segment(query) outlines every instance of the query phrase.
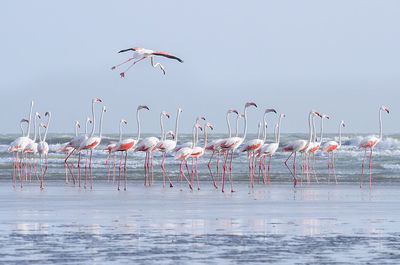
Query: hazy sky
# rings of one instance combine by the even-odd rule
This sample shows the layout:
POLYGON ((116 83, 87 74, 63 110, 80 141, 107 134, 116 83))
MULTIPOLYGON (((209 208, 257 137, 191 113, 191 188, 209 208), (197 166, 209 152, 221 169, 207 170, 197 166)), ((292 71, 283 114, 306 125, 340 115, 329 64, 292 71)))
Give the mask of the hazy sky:
POLYGON ((173 127, 177 107, 182 107, 181 132, 189 132, 196 116, 203 115, 213 124, 217 132, 226 132, 225 113, 230 108, 235 108, 242 112, 244 103, 250 100, 258 103, 259 109, 249 109, 249 130, 256 133, 258 121, 267 107, 288 114, 282 126, 282 132, 307 132, 307 113, 313 108, 332 117, 326 124, 327 131, 336 132, 340 119, 346 120, 345 132, 378 132, 378 108, 382 105, 389 107, 392 113, 383 115, 385 133, 399 132, 400 112, 398 101, 400 96, 400 1, 319 1, 91 1, 2 1, 0 10, 0 73, 1 133, 19 133, 18 121, 28 115, 30 99, 35 99, 35 110, 41 113, 52 110, 53 116, 50 132, 73 132, 74 120, 84 121, 90 110, 91 97, 100 97, 108 109, 104 122, 104 133, 118 133, 119 119, 124 118, 128 120, 127 132, 136 132, 135 110, 138 104, 147 104, 150 108, 149 112, 142 111, 142 127, 145 132, 159 133, 159 114, 163 109, 171 113, 173 118, 167 124, 168 129, 173 127), (119 71, 110 71, 112 66, 129 58, 129 54, 118 54, 118 50, 135 46, 170 52, 182 58, 184 63, 162 58, 155 60, 162 62, 168 72, 165 76, 157 69, 152 68, 149 60, 138 63, 129 71, 124 79, 120 78, 119 71))

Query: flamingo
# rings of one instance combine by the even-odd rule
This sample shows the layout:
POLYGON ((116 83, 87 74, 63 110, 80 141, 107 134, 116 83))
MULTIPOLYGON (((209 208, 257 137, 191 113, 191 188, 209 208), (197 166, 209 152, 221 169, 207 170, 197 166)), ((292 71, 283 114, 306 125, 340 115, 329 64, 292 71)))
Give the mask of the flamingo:
MULTIPOLYGON (((297 183, 296 172, 296 156, 297 152, 301 152, 301 158, 303 157, 303 152, 308 149, 309 146, 312 140, 312 128, 311 119, 312 115, 320 115, 319 113, 314 110, 311 110, 308 117, 309 129, 309 141, 301 139, 290 142, 284 147, 282 149, 283 152, 287 151, 292 152, 284 163, 293 177, 294 182, 294 186, 295 188, 297 183), (294 153, 293 168, 293 173, 290 169, 287 164, 287 162, 294 153)), ((301 165, 304 163, 301 159, 301 165)))
MULTIPOLYGON (((108 151, 108 154, 106 160, 106 166, 108 166, 108 172, 107 179, 109 182, 110 177, 111 163, 110 165, 109 160, 112 154, 111 150, 116 146, 116 144, 115 142, 111 142, 111 143, 107 145, 107 147, 102 150, 108 151)), ((113 161, 112 165, 113 169, 113 183, 115 180, 115 171, 116 157, 116 153, 114 153, 113 156, 113 161)))
MULTIPOLYGON (((278 150, 280 141, 280 136, 281 124, 282 118, 286 117, 286 115, 282 113, 281 115, 280 113, 279 121, 275 128, 275 129, 278 128, 278 130, 277 134, 275 138, 275 142, 268 144, 264 144, 260 149, 260 162, 264 167, 264 171, 265 173, 266 157, 269 156, 268 169, 268 185, 270 182, 270 167, 271 159, 274 154, 278 150), (263 163, 261 163, 263 158, 264 159, 263 163)), ((264 178, 264 184, 265 182, 265 176, 264 178)))
POLYGON ((373 149, 377 143, 379 143, 382 139, 382 117, 381 112, 383 111, 387 111, 385 112, 389 113, 389 109, 385 106, 381 106, 379 109, 379 117, 380 129, 380 133, 379 137, 373 136, 369 136, 365 138, 360 142, 359 147, 359 148, 363 148, 365 150, 364 155, 364 157, 362 165, 362 172, 361 177, 360 188, 362 188, 363 177, 363 173, 366 155, 367 149, 370 149, 369 170, 370 180, 369 185, 371 189, 371 167, 372 155, 373 149))
POLYGON ((28 156, 28 154, 32 154, 31 157, 29 167, 30 174, 29 172, 30 178, 31 181, 31 167, 33 166, 36 177, 39 181, 38 174, 36 169, 35 160, 35 155, 38 151, 37 146, 38 148, 38 143, 36 143, 37 135, 37 118, 41 118, 40 114, 37 112, 35 113, 34 122, 34 136, 33 141, 28 144, 23 151, 25 153, 27 153, 27 158, 28 156))
MULTIPOLYGON (((92 132, 90 137, 89 137, 83 141, 81 143, 77 150, 79 152, 83 150, 91 151, 90 152, 89 164, 90 180, 90 188, 92 189, 93 185, 92 170, 91 172, 92 166, 92 157, 93 149, 95 149, 100 143, 102 139, 102 126, 104 114, 106 112, 106 108, 107 107, 103 106, 101 115, 100 119, 99 132, 99 136, 94 136, 95 121, 95 117, 93 107, 94 106, 92 103, 93 117, 93 127, 92 132)), ((87 166, 86 166, 88 158, 88 154, 86 155, 85 172, 85 181, 84 188, 86 188, 87 176, 87 166)))
MULTIPOLYGON (((73 147, 68 145, 70 143, 68 142, 61 147, 57 149, 57 152, 64 152, 65 154, 65 158, 67 158, 67 157, 70 153, 74 151, 74 149, 73 147)), ((64 159, 65 174, 66 178, 65 181, 67 185, 69 181, 68 178, 68 166, 65 162, 65 160, 64 159)), ((75 137, 78 136, 78 128, 80 128, 80 124, 79 121, 75 121, 75 137)), ((73 178, 73 181, 75 185, 75 178, 73 178)))
MULTIPOLYGON (((193 141, 189 141, 178 145, 173 149, 173 152, 177 152, 181 149, 185 147, 187 147, 194 148, 193 141)), ((195 143, 197 143, 198 139, 198 134, 197 129, 198 129, 194 124, 192 131, 195 138, 194 144, 195 143)), ((201 116, 197 116, 199 117, 196 117, 195 124, 197 123, 201 120, 205 120, 205 117, 201 116)))
POLYGON ((157 150, 161 151, 162 153, 162 159, 161 166, 163 174, 163 187, 165 187, 165 176, 169 179, 170 187, 174 187, 165 169, 164 164, 164 163, 167 153, 171 151, 176 147, 178 139, 178 132, 179 118, 182 111, 182 109, 178 108, 176 119, 175 128, 175 133, 171 135, 173 135, 174 140, 166 139, 159 142, 156 146, 157 150))
POLYGON ((14 165, 14 170, 15 174, 14 179, 14 185, 16 185, 16 175, 18 172, 18 168, 19 166, 19 171, 21 183, 21 189, 23 185, 23 176, 25 162, 24 161, 24 154, 23 150, 25 149, 28 144, 32 142, 32 139, 30 139, 30 134, 31 122, 32 114, 34 103, 33 99, 31 102, 29 115, 28 126, 26 134, 19 137, 12 141, 9 146, 8 151, 13 153, 13 157, 14 157, 14 153, 16 153, 14 165), (18 165, 18 155, 19 151, 21 153, 20 156, 20 162, 18 165))
POLYGON ((40 165, 41 173, 40 188, 44 190, 44 177, 46 174, 48 166, 48 156, 49 146, 47 142, 46 141, 48 129, 49 123, 50 125, 51 116, 51 112, 46 112, 44 116, 48 116, 47 124, 45 124, 41 123, 39 129, 39 137, 40 141, 38 144, 37 148, 40 158, 40 165), (40 127, 46 128, 45 129, 45 131, 43 139, 42 138, 40 132, 40 127), (43 170, 42 164, 42 160, 43 156, 45 160, 45 169, 43 170))
MULTIPOLYGON (((145 152, 144 170, 145 176, 145 180, 144 185, 147 186, 145 185, 151 186, 153 183, 153 152, 156 146, 159 142, 160 140, 156 137, 148 137, 143 139, 141 143, 135 148, 134 152, 139 152, 137 151, 145 152), (150 163, 151 165, 151 170, 150 167, 150 163), (151 159, 151 164, 150 162, 151 159)), ((167 114, 170 115, 168 113, 164 112, 162 112, 160 116, 160 123, 161 121, 163 116, 167 114)))
POLYGON ((331 152, 332 156, 332 168, 334 173, 335 179, 336 184, 337 184, 337 180, 336 176, 334 160, 334 151, 339 149, 341 146, 341 131, 342 127, 345 127, 345 125, 344 121, 341 121, 339 125, 339 143, 338 143, 335 141, 329 141, 325 143, 322 147, 322 151, 327 152, 328 156, 328 183, 330 179, 330 166, 329 155, 331 152))
MULTIPOLYGON (((209 160, 208 167, 210 174, 212 178, 213 182, 215 188, 218 189, 219 160, 220 156, 221 150, 220 144, 227 139, 217 139, 209 143, 205 149, 206 150, 210 150, 213 152, 212 153, 209 160), (215 154, 216 153, 218 154, 216 167, 217 171, 217 182, 216 184, 215 179, 210 166, 212 159, 215 154)), ((238 130, 237 128, 239 117, 238 111, 234 109, 229 109, 226 114, 226 119, 228 130, 228 138, 232 137, 231 136, 231 128, 230 123, 229 116, 232 112, 236 114, 238 118, 235 120, 237 121, 236 128, 236 135, 237 137, 238 130)))
MULTIPOLYGON (((134 140, 130 139, 126 139, 129 141, 123 141, 122 136, 122 126, 123 124, 127 124, 127 120, 121 119, 119 126, 119 142, 113 145, 115 146, 110 150, 110 154, 112 153, 121 152, 121 156, 119 168, 119 174, 118 183, 120 183, 121 175, 121 169, 124 152, 125 152, 124 174, 125 181, 124 188, 125 192, 126 190, 126 182, 127 178, 126 173, 127 153, 127 152, 134 144, 134 140)), ((118 185, 118 189, 119 191, 119 187, 118 185)))
MULTIPOLYGON (((266 139, 266 126, 267 128, 266 118, 267 114, 271 112, 276 113, 276 110, 272 109, 266 109, 263 116, 263 124, 264 122, 263 131, 263 139, 260 139, 260 131, 257 139, 250 140, 245 143, 241 148, 240 151, 242 152, 246 152, 248 153, 249 161, 249 187, 251 182, 252 187, 254 187, 254 171, 255 153, 264 143, 266 139)), ((261 127, 260 125, 259 128, 261 127)))
MULTIPOLYGON (((185 163, 187 168, 187 160, 191 155, 193 152, 193 148, 188 146, 185 146, 178 151, 174 157, 174 160, 181 160, 180 169, 178 177, 178 181, 181 180, 181 184, 182 182, 182 177, 184 177, 188 184, 190 189, 193 190, 193 188, 192 184, 187 178, 184 173, 183 168, 184 163, 185 163)), ((195 123, 193 127, 193 131, 192 146, 195 146, 196 137, 195 132, 195 130, 199 129, 202 130, 202 128, 199 124, 195 123)))
POLYGON ((134 53, 132 57, 122 63, 112 67, 111 69, 113 70, 122 65, 134 59, 139 59, 135 61, 134 61, 125 71, 120 73, 120 77, 125 77, 125 73, 138 62, 143 60, 147 58, 151 58, 151 64, 155 69, 158 65, 159 66, 165 76, 166 72, 165 67, 159 63, 155 64, 154 63, 154 56, 161 56, 166 57, 170 59, 174 59, 180 62, 181 63, 183 63, 183 60, 172 54, 167 52, 149 50, 141 47, 132 47, 134 48, 123 49, 125 50, 121 50, 117 53, 121 53, 129 51, 133 51, 134 53))
POLYGON ((225 174, 227 167, 227 162, 229 154, 230 152, 231 156, 229 168, 229 176, 231 184, 231 192, 234 192, 233 186, 232 171, 232 166, 233 154, 236 149, 243 143, 246 137, 247 133, 247 108, 251 106, 253 106, 257 108, 257 105, 253 102, 247 102, 244 107, 244 128, 243 137, 239 137, 237 136, 228 138, 222 143, 221 144, 221 149, 226 152, 224 159, 223 166, 223 175, 222 192, 224 192, 224 188, 225 174))
POLYGON ((23 151, 22 150, 22 146, 27 145, 27 143, 23 143, 27 140, 25 134, 23 127, 23 122, 29 123, 29 120, 25 119, 21 119, 20 122, 20 127, 22 132, 22 136, 17 138, 13 141, 11 142, 9 146, 8 151, 13 153, 13 161, 14 159, 13 166, 14 170, 13 175, 13 183, 14 189, 16 186, 16 179, 18 174, 20 175, 21 185, 22 188, 22 177, 21 179, 22 174, 19 169, 20 165, 18 163, 18 153, 23 151))
MULTIPOLYGON (((87 133, 87 126, 89 121, 90 123, 90 118, 88 118, 86 124, 85 130, 85 134, 83 135, 79 135, 75 137, 67 144, 75 149, 73 150, 78 152, 78 166, 77 164, 78 170, 78 186, 81 187, 81 183, 80 170, 80 164, 81 154, 80 150, 82 150, 83 149, 79 149, 82 143, 87 141, 89 137, 87 133)), ((91 103, 92 119, 93 124, 92 129, 90 136, 91 137, 95 136, 94 135, 95 129, 95 117, 94 104, 98 102, 102 102, 103 101, 99 98, 93 98, 91 103)), ((66 157, 65 162, 69 169, 70 173, 73 179, 73 171, 69 166, 67 162, 72 153, 76 152, 72 152, 66 157)), ((85 176, 86 174, 87 167, 85 163, 85 176)), ((85 178, 85 183, 86 183, 86 179, 85 178)), ((86 188, 86 184, 85 185, 86 188)))
POLYGON ((194 147, 190 156, 190 157, 195 159, 195 173, 197 178, 197 182, 198 190, 200 190, 199 182, 198 169, 197 170, 198 162, 198 158, 204 155, 205 150, 207 145, 207 128, 209 128, 212 130, 213 130, 213 126, 209 123, 207 122, 204 127, 204 140, 203 147, 197 146, 194 147))
MULTIPOLYGON (((321 124, 320 131, 320 139, 321 140, 317 141, 315 126, 314 119, 314 115, 313 118, 313 125, 314 137, 313 135, 314 140, 311 144, 309 149, 307 152, 308 154, 312 153, 313 155, 313 163, 312 167, 315 178, 317 183, 319 183, 316 173, 315 166, 315 152, 319 150, 322 142, 323 134, 323 123, 324 119, 329 119, 329 116, 324 114, 323 113, 321 117, 321 121, 320 126, 321 124)), ((307 172, 309 167, 307 163, 307 172)))
MULTIPOLYGON (((126 190, 126 169, 127 151, 137 145, 140 139, 140 133, 141 129, 140 124, 140 118, 139 111, 143 109, 145 109, 149 110, 149 108, 145 105, 140 105, 137 107, 136 114, 137 127, 138 129, 137 133, 137 137, 135 140, 134 138, 122 139, 122 131, 120 134, 120 140, 111 151, 112 152, 120 151, 121 153, 121 160, 122 158, 123 152, 125 152, 125 164, 124 168, 125 178, 125 185, 124 190, 126 190)), ((118 183, 118 188, 116 189, 120 190, 120 178, 119 176, 118 183)))

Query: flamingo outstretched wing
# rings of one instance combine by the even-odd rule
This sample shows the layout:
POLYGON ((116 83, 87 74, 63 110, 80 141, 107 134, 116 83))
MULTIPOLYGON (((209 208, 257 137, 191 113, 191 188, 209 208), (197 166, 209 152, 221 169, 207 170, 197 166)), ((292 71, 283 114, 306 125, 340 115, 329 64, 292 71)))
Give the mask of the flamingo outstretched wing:
POLYGON ((174 55, 170 53, 160 51, 156 51, 152 53, 153 55, 162 56, 172 59, 178 60, 179 62, 183 63, 183 60, 174 55))

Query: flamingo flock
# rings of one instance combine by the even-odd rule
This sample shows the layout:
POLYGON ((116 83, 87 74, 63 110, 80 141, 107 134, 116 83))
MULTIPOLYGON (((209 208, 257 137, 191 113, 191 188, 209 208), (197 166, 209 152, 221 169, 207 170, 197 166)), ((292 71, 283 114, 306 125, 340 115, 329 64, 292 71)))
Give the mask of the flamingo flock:
MULTIPOLYGON (((149 187, 154 185, 154 174, 153 161, 155 152, 161 152, 162 186, 166 188, 166 179, 170 188, 174 187, 173 179, 165 168, 168 153, 175 153, 172 159, 180 161, 177 180, 182 188, 183 180, 192 191, 195 185, 200 190, 198 163, 209 150, 210 154, 207 165, 212 185, 215 189, 219 189, 221 180, 221 192, 225 191, 225 178, 229 179, 231 192, 234 192, 232 168, 235 153, 247 153, 249 162, 248 167, 249 187, 253 188, 255 184, 257 164, 258 160, 258 183, 262 179, 262 184, 270 184, 270 167, 272 156, 279 151, 282 121, 287 115, 283 113, 278 115, 277 122, 274 126, 269 126, 268 117, 270 113, 277 114, 277 110, 270 108, 265 109, 262 120, 260 121, 258 137, 254 139, 247 139, 248 122, 247 115, 249 108, 258 108, 254 102, 246 102, 242 115, 235 109, 230 109, 226 112, 227 134, 225 138, 217 139, 207 143, 208 130, 212 131, 215 127, 202 116, 197 117, 193 126, 192 142, 178 144, 179 128, 179 122, 183 109, 177 108, 175 123, 175 130, 165 133, 163 119, 172 117, 165 111, 160 112, 160 123, 161 133, 160 138, 153 137, 140 138, 141 127, 140 114, 142 110, 151 110, 147 105, 139 105, 136 109, 137 135, 131 138, 123 138, 123 126, 129 122, 122 118, 119 123, 119 141, 109 143, 105 149, 108 153, 106 161, 108 168, 108 178, 110 182, 111 167, 113 172, 113 182, 117 181, 117 190, 121 190, 121 180, 123 174, 124 190, 127 190, 127 170, 128 150, 145 153, 143 170, 144 176, 144 185, 149 187), (235 115, 236 133, 233 137, 230 122, 231 116, 235 115), (121 153, 118 170, 118 181, 115 174, 117 153, 121 153), (267 132, 268 128, 273 128, 274 138, 268 141, 267 132), (239 136, 239 122, 243 118, 243 134, 239 136), (200 131, 203 131, 203 143, 199 144, 200 131), (220 170, 220 158, 222 154, 222 170, 220 170), (188 163, 191 158, 191 171, 188 163), (113 157, 112 168, 110 161, 113 157), (204 119, 204 125, 200 124, 204 119)), ((21 136, 11 142, 8 149, 13 155, 13 186, 16 187, 18 177, 22 188, 24 183, 32 180, 32 172, 39 184, 40 189, 44 189, 45 178, 48 168, 49 143, 46 142, 52 116, 51 112, 46 112, 44 116, 48 121, 37 124, 43 117, 36 111, 33 118, 34 135, 31 140, 30 134, 34 101, 30 103, 29 118, 20 120, 21 136), (35 158, 39 155, 40 171, 37 171, 35 158), (25 132, 23 124, 28 124, 25 132)), ((321 114, 315 110, 311 110, 308 114, 308 139, 299 139, 286 143, 280 151, 290 153, 284 163, 293 181, 293 187, 297 187, 298 177, 296 170, 296 159, 300 153, 300 186, 305 178, 310 183, 310 175, 314 175, 316 183, 319 183, 315 168, 315 153, 319 150, 327 153, 328 161, 328 183, 332 173, 338 185, 335 169, 335 154, 340 148, 342 144, 342 129, 345 125, 344 121, 340 121, 338 129, 338 142, 331 140, 323 142, 323 127, 324 119, 329 119, 329 115, 321 114), (318 140, 315 124, 315 118, 320 118, 320 134, 318 140), (288 162, 293 156, 293 164, 290 168, 288 162)), ((57 150, 65 153, 64 165, 67 185, 70 178, 74 185, 81 187, 81 160, 83 154, 85 159, 83 188, 93 189, 93 176, 92 172, 93 152, 100 145, 102 138, 103 121, 106 110, 106 106, 101 106, 98 134, 95 134, 96 126, 96 116, 95 105, 102 103, 101 98, 92 98, 91 103, 91 117, 86 120, 85 133, 77 134, 80 127, 79 121, 75 121, 75 134, 70 140, 57 150), (87 131, 90 123, 92 127, 91 132, 87 131), (77 154, 78 162, 73 163, 77 154), (88 176, 91 180, 88 186, 88 176)), ((379 136, 369 136, 362 140, 359 147, 365 150, 361 170, 360 188, 362 188, 366 156, 369 150, 369 186, 372 187, 372 156, 374 147, 383 139, 382 118, 382 112, 390 113, 388 107, 382 106, 379 110, 379 136)), ((151 56, 144 53, 142 59, 151 56)), ((152 55, 161 55, 153 52, 152 55)))

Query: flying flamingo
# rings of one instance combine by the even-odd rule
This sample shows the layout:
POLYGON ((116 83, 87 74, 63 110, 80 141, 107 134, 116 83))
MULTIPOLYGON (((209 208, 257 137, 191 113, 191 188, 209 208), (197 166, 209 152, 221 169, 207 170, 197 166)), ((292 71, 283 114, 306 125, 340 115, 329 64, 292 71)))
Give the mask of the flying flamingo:
POLYGON ((240 151, 242 152, 246 152, 248 153, 249 161, 249 186, 251 182, 252 187, 254 187, 254 173, 255 153, 264 143, 266 139, 266 129, 267 125, 266 120, 266 115, 271 112, 277 113, 276 112, 276 110, 272 109, 266 109, 263 116, 263 125, 264 123, 263 130, 263 139, 260 139, 260 134, 257 139, 250 140, 245 143, 241 148, 240 151))
MULTIPOLYGON (((140 124, 140 120, 139 111, 143 109, 145 109, 149 110, 148 106, 143 105, 139 105, 137 108, 136 113, 137 128, 138 128, 137 134, 137 138, 135 139, 131 138, 125 139, 120 140, 116 145, 111 151, 112 152, 121 151, 121 160, 122 158, 123 152, 125 152, 125 164, 124 168, 125 180, 125 184, 124 188, 126 191, 126 169, 127 151, 137 145, 140 139, 140 131, 141 129, 140 124)), ((120 178, 119 176, 118 183, 118 188, 116 189, 120 190, 120 178)))
MULTIPOLYGON (((183 168, 184 163, 185 163, 187 168, 187 160, 191 155, 193 152, 193 148, 188 146, 181 148, 177 153, 174 158, 174 160, 181 160, 180 169, 178 177, 178 182, 180 178, 180 183, 182 183, 182 177, 184 177, 187 182, 188 183, 191 190, 193 190, 193 188, 192 184, 187 178, 184 173, 183 168)), ((195 132, 195 130, 199 129, 203 129, 202 128, 199 124, 196 123, 194 126, 192 144, 192 146, 195 146, 196 137, 195 132)))
POLYGON ((257 107, 256 103, 251 102, 247 102, 244 107, 244 128, 243 137, 237 137, 237 136, 229 138, 222 143, 221 144, 221 149, 226 152, 224 159, 223 166, 223 175, 222 192, 224 192, 224 188, 225 174, 227 167, 227 162, 229 154, 230 152, 231 156, 229 168, 229 176, 231 184, 231 192, 234 192, 233 186, 232 171, 232 163, 234 151, 243 143, 246 137, 247 133, 247 108, 251 106, 257 107))
POLYGON ((213 126, 209 123, 207 122, 204 127, 204 140, 203 147, 197 146, 194 147, 190 156, 190 157, 195 159, 195 172, 197 179, 198 190, 200 190, 199 182, 198 169, 197 170, 198 162, 198 158, 204 155, 205 149, 207 145, 207 128, 209 128, 212 130, 213 130, 213 126))
MULTIPOLYGON (((264 144, 260 149, 260 164, 262 164, 264 168, 264 172, 265 171, 266 159, 267 156, 269 156, 268 169, 268 185, 270 182, 270 165, 271 159, 274 154, 278 150, 280 141, 280 136, 281 124, 282 118, 286 117, 286 115, 284 114, 280 114, 279 121, 276 127, 274 128, 278 128, 278 131, 275 140, 275 142, 268 144, 264 144)), ((264 177, 264 184, 265 182, 265 175, 264 177)))
POLYGON ((121 77, 125 77, 125 73, 138 62, 147 58, 151 58, 151 64, 155 69, 158 65, 159 66, 165 76, 166 71, 164 66, 159 63, 155 64, 154 63, 154 56, 161 56, 166 57, 170 59, 174 59, 182 63, 183 63, 183 60, 170 53, 159 51, 155 51, 147 49, 140 47, 132 47, 134 48, 123 49, 125 50, 120 50, 119 53, 130 51, 133 51, 134 53, 132 57, 122 63, 112 67, 111 69, 113 70, 122 65, 134 59, 139 59, 135 61, 123 72, 119 74, 121 77))
POLYGON ((51 116, 51 112, 46 112, 44 116, 48 116, 47 124, 45 124, 41 123, 39 129, 39 137, 40 141, 38 144, 37 148, 40 158, 40 165, 41 173, 40 188, 44 190, 44 177, 46 174, 48 166, 48 156, 49 146, 47 142, 46 141, 48 129, 49 123, 50 125, 51 116), (45 129, 45 131, 43 139, 42 138, 40 132, 40 127, 46 128, 45 129), (43 156, 45 160, 45 169, 43 170, 42 164, 42 160, 43 156))
POLYGON ((370 189, 371 187, 371 169, 372 153, 373 149, 377 143, 379 143, 382 139, 382 117, 381 112, 383 111, 387 111, 385 112, 389 113, 389 109, 385 106, 381 106, 379 110, 379 116, 380 130, 380 134, 378 138, 375 136, 369 136, 363 139, 360 144, 358 148, 364 148, 365 151, 362 166, 362 172, 361 177, 360 188, 362 188, 363 177, 363 173, 366 155, 367 150, 369 147, 370 151, 369 167, 370 183, 370 189))
MULTIPOLYGON (((294 182, 294 186, 295 188, 297 183, 296 172, 296 156, 297 152, 303 152, 308 148, 312 140, 312 128, 311 119, 312 115, 319 115, 319 113, 314 110, 311 110, 308 117, 309 129, 309 140, 303 140, 301 139, 290 142, 284 147, 283 146, 282 151, 287 151, 292 152, 284 163, 293 177, 294 182), (290 169, 287 164, 287 162, 294 153, 293 168, 293 173, 290 169)), ((301 159, 301 165, 303 165, 303 159, 301 159)), ((300 158, 303 158, 303 153, 302 153, 302 157, 300 158)))
POLYGON ((165 177, 166 175, 168 179, 170 184, 170 187, 174 187, 166 171, 164 166, 164 162, 166 157, 166 154, 171 151, 176 147, 178 139, 178 132, 179 118, 182 111, 182 109, 178 108, 175 127, 175 132, 173 135, 174 140, 167 139, 159 142, 156 146, 157 150, 161 151, 162 153, 162 159, 161 166, 163 173, 163 187, 165 187, 165 177))
MULTIPOLYGON (((306 155, 309 155, 311 152, 313 155, 313 162, 312 169, 317 183, 319 183, 316 173, 315 166, 315 152, 319 150, 322 142, 323 134, 323 123, 324 119, 329 119, 329 116, 324 114, 322 114, 320 118, 321 118, 320 129, 320 137, 319 141, 317 141, 315 125, 314 120, 313 118, 313 131, 314 136, 313 137, 313 141, 310 145, 310 147, 306 155)), ((308 162, 307 165, 307 170, 309 169, 308 162)))
MULTIPOLYGON (((217 139, 208 144, 205 150, 210 150, 213 152, 212 153, 209 160, 208 167, 210 174, 212 178, 213 182, 215 188, 218 189, 218 183, 219 165, 219 161, 221 150, 220 144, 224 141, 227 140, 223 138, 221 139, 217 139), (217 159, 216 170, 217 168, 216 174, 217 182, 216 184, 215 179, 210 165, 213 157, 214 157, 215 153, 217 153, 218 154, 217 159)), ((231 136, 231 127, 229 117, 230 113, 234 113, 239 117, 237 110, 233 109, 231 109, 227 111, 226 115, 226 119, 228 130, 228 138, 232 137, 231 136)), ((236 127, 236 129, 236 134, 238 131, 236 127)), ((237 118, 237 122, 238 120, 240 118, 237 118)))
POLYGON ((345 125, 344 121, 341 121, 339 125, 339 143, 338 143, 335 141, 329 141, 325 143, 322 147, 322 151, 323 151, 327 152, 328 156, 328 183, 330 179, 330 161, 329 154, 331 153, 332 164, 332 168, 334 173, 336 183, 337 185, 337 180, 336 176, 334 160, 334 151, 339 149, 341 146, 341 133, 342 127, 346 126, 345 125))
MULTIPOLYGON (((91 122, 89 118, 87 120, 85 130, 85 134, 79 135, 73 138, 68 144, 70 146, 74 148, 75 152, 72 152, 66 157, 65 162, 67 165, 69 169, 70 173, 73 179, 73 170, 69 167, 68 162, 67 162, 72 153, 78 152, 78 166, 77 164, 78 170, 78 185, 80 188, 81 184, 80 169, 81 149, 79 149, 82 143, 88 140, 89 137, 87 133, 87 128, 88 122, 92 123, 93 122, 92 130, 90 136, 91 137, 95 136, 94 135, 95 129, 95 123, 94 125, 95 117, 94 104, 98 102, 102 102, 103 101, 99 98, 93 98, 91 104, 92 118, 91 122)), ((85 163, 85 176, 86 174, 87 167, 85 163)))
MULTIPOLYGON (((97 147, 100 143, 102 138, 102 126, 104 114, 106 112, 106 108, 107 107, 103 106, 101 115, 100 119, 99 132, 99 136, 94 136, 94 129, 92 129, 92 133, 90 137, 83 141, 81 143, 77 150, 79 152, 83 150, 91 151, 90 152, 89 164, 90 180, 90 187, 92 190, 92 183, 93 185, 92 176, 92 157, 93 149, 97 147)), ((86 155, 85 172, 85 183, 84 188, 86 188, 87 176, 87 168, 86 164, 87 164, 88 155, 86 155)), ((95 128, 95 119, 94 110, 93 113, 93 128, 95 128)), ((93 103, 92 106, 94 106, 93 103)))
POLYGON ((38 151, 37 146, 38 148, 38 143, 36 142, 37 136, 37 118, 41 118, 39 113, 37 112, 35 113, 34 122, 34 136, 33 141, 28 144, 23 151, 25 153, 27 153, 27 157, 28 159, 28 154, 31 154, 30 165, 29 163, 29 168, 30 182, 31 180, 31 170, 32 166, 33 166, 36 177, 39 181, 38 176, 38 174, 36 169, 35 160, 35 155, 38 151))

